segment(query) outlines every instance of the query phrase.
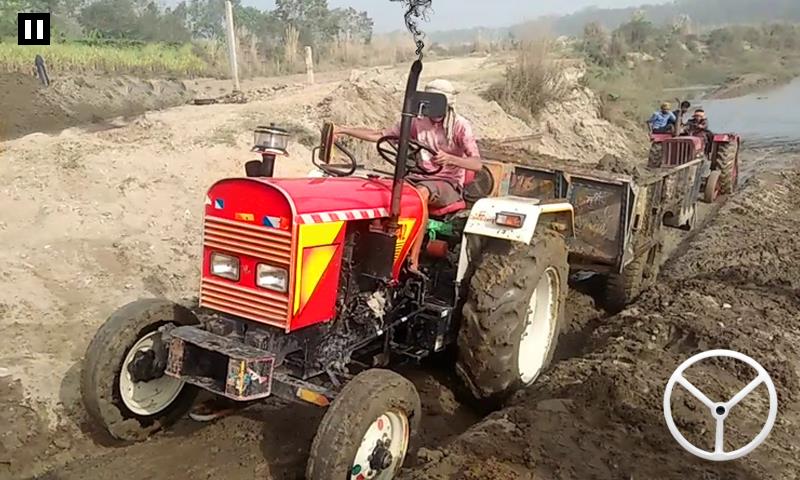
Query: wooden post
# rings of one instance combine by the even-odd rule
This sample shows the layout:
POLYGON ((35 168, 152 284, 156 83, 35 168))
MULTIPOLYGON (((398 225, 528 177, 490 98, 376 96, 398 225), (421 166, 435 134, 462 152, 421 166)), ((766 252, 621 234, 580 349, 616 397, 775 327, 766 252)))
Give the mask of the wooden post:
POLYGON ((225 3, 226 23, 227 31, 227 38, 229 50, 229 58, 231 70, 231 73, 234 85, 234 91, 236 92, 240 91, 240 85, 238 73, 238 65, 236 53, 236 42, 233 19, 232 5, 230 0, 226 0, 225 3))
POLYGON ((310 84, 314 84, 315 82, 313 60, 313 52, 311 46, 305 46, 305 59, 307 74, 307 82, 310 84))

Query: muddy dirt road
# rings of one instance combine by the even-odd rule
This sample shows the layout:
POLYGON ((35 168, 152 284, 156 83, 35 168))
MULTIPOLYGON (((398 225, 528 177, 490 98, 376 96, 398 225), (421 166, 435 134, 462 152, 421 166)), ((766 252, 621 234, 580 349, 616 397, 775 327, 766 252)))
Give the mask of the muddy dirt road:
MULTIPOLYGON (((38 476, 51 479, 300 478, 321 412, 309 407, 273 403, 255 406, 208 426, 186 421, 144 443, 120 447, 87 430, 85 414, 78 401, 78 377, 83 353, 97 326, 118 306, 143 296, 192 297, 196 292, 202 204, 205 188, 218 177, 239 175, 246 157, 253 126, 271 121, 288 125, 295 136, 289 160, 278 165, 278 175, 299 176, 309 171, 310 150, 320 118, 373 126, 394 119, 398 89, 389 71, 308 87, 296 86, 246 105, 184 106, 92 129, 74 128, 53 136, 36 134, 0 144, 0 212, 0 259, 5 267, 0 273, 0 426, 0 480, 38 476), (376 113, 386 104, 387 115, 376 113)), ((564 452, 589 442, 632 448, 640 444, 625 437, 638 427, 624 423, 625 414, 644 419, 643 432, 658 432, 657 417, 636 402, 656 397, 655 376, 642 392, 636 379, 647 377, 646 371, 620 369, 616 363, 666 369, 658 360, 674 358, 648 346, 673 345, 670 327, 653 332, 640 327, 656 314, 679 326, 691 339, 677 351, 691 350, 694 338, 716 345, 703 336, 719 321, 729 325, 729 309, 755 322, 774 314, 783 319, 791 301, 777 298, 758 305, 753 298, 737 303, 741 293, 733 290, 725 296, 706 290, 703 274, 704 257, 728 259, 733 246, 720 240, 705 241, 700 233, 694 243, 683 243, 684 257, 669 272, 691 272, 691 282, 684 290, 685 277, 668 273, 668 285, 608 324, 590 297, 572 292, 569 310, 573 328, 565 337, 558 358, 563 360, 528 399, 520 398, 511 409, 482 421, 480 413, 458 400, 457 385, 445 364, 405 369, 423 395, 423 430, 407 465, 413 478, 529 478, 537 471, 537 478, 621 478, 618 470, 583 470, 586 456, 600 453, 589 448, 577 449, 584 458, 564 452), (721 309, 700 327, 687 327, 678 321, 708 315, 697 295, 710 295, 721 309), (602 352, 612 335, 629 339, 623 351, 602 352), (600 409, 590 409, 593 398, 607 398, 600 409), (610 365, 613 373, 606 377, 594 375, 610 365)), ((552 109, 562 131, 542 144, 549 155, 577 151, 595 154, 613 153, 614 144, 598 133, 611 130, 599 119, 585 118, 591 96, 576 87, 569 109, 552 109)), ((758 186, 725 209, 746 212, 730 222, 758 220, 745 236, 755 251, 783 252, 779 242, 757 243, 756 237, 779 223, 766 220, 790 208, 791 187, 772 178, 766 190, 778 192, 764 200, 758 186)), ((459 107, 473 119, 481 136, 492 138, 550 131, 551 126, 528 126, 468 91, 459 100, 459 107)), ((448 76, 468 87, 474 84, 474 72, 490 70, 483 59, 461 59, 428 65, 427 76, 448 76)), ((724 222, 709 228, 712 238, 725 237, 737 224, 724 222)), ((763 280, 792 290, 793 278, 768 279, 763 280)), ((626 465, 620 458, 599 456, 602 465, 626 465)), ((787 222, 776 239, 800 229, 787 222)), ((744 162, 749 165, 763 150, 750 150, 744 162)), ((794 266, 774 259, 773 270, 794 266)), ((783 368, 789 386, 795 375, 783 368)), ((740 334, 744 342, 755 329, 740 334)), ((629 462, 631 475, 640 472, 629 462)))

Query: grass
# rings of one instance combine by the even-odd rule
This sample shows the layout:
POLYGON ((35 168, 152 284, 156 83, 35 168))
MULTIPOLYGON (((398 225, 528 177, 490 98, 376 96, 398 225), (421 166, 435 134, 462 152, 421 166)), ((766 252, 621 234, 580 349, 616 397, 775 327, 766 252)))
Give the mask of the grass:
POLYGON ((563 99, 568 91, 562 72, 557 63, 550 56, 550 44, 546 41, 538 41, 526 44, 520 49, 514 62, 508 66, 502 81, 492 84, 485 94, 486 100, 497 101, 506 111, 522 118, 531 119, 537 116, 546 104, 563 99))
POLYGON ((21 46, 8 42, 0 42, 0 71, 29 73, 34 69, 34 57, 39 53, 45 60, 49 72, 55 73, 74 72, 98 72, 124 74, 194 76, 211 74, 208 64, 196 54, 192 45, 172 46, 157 44, 149 44, 141 46, 130 46, 90 45, 74 43, 61 43, 48 46, 21 46))

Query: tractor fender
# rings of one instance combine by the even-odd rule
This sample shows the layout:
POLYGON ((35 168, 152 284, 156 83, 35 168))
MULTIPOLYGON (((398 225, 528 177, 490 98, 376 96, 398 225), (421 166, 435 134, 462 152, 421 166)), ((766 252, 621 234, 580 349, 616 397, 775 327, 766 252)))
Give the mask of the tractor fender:
POLYGON ((469 253, 468 240, 470 236, 487 237, 520 243, 531 244, 541 228, 547 226, 561 232, 567 237, 574 236, 574 210, 572 205, 565 200, 542 201, 537 199, 511 196, 483 198, 474 204, 464 230, 464 237, 462 242, 457 277, 458 284, 462 281, 472 260, 469 253), (524 219, 521 227, 516 228, 498 225, 496 220, 499 213, 506 213, 524 215, 524 219))

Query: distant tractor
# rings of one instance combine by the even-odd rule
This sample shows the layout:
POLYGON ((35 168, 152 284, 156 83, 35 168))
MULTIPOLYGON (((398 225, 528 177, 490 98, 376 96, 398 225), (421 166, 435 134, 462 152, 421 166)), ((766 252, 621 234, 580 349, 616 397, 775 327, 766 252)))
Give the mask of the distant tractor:
POLYGON ((651 145, 648 160, 648 166, 653 168, 672 165, 694 158, 707 158, 706 173, 702 188, 703 200, 707 203, 713 203, 721 195, 729 195, 735 192, 738 185, 739 169, 739 155, 741 140, 737 134, 727 133, 723 134, 714 134, 711 146, 707 148, 707 138, 703 136, 692 136, 686 135, 674 136, 670 134, 650 134, 651 145))

